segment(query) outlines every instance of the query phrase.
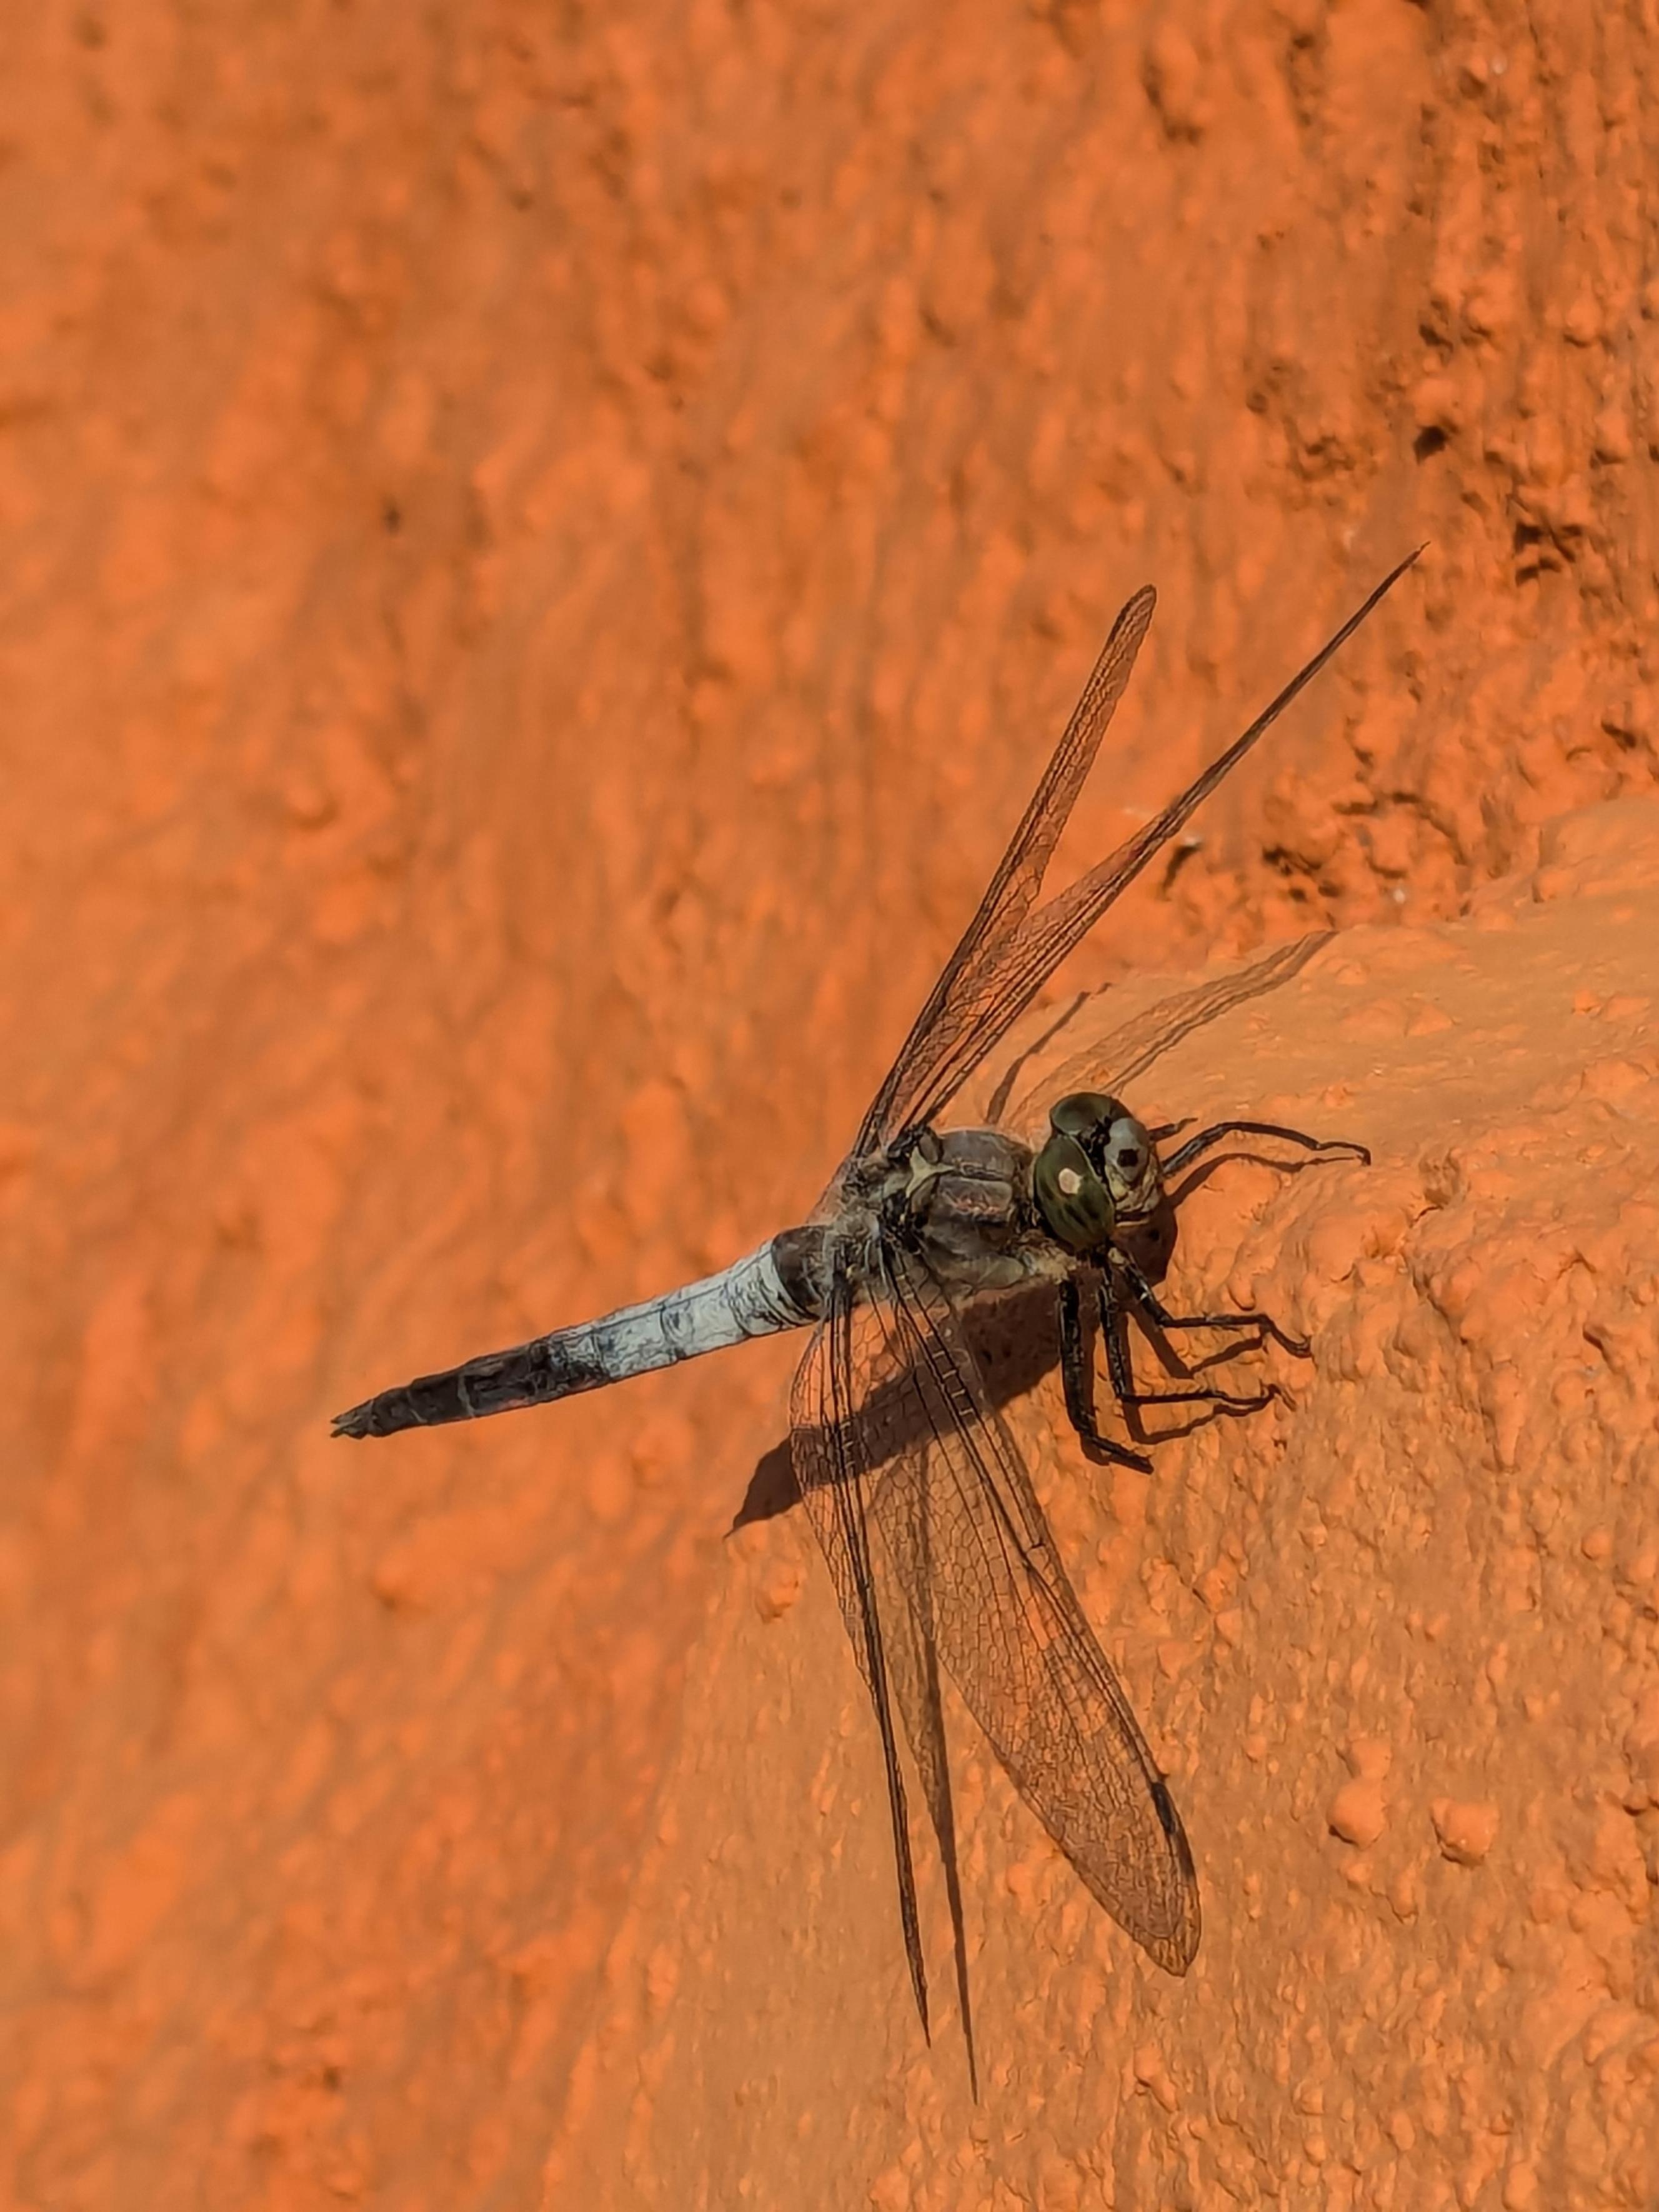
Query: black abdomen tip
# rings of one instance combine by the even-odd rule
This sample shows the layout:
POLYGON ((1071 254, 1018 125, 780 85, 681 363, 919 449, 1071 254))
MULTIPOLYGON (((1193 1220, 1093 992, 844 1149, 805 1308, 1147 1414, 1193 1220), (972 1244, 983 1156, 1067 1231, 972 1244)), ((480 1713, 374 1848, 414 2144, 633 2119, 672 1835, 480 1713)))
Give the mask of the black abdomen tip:
MULTIPOLYGON (((384 1391, 334 1419, 333 1434, 354 1438, 391 1435, 418 1426, 438 1425, 474 1418, 480 1409, 466 1388, 472 1369, 467 1368, 419 1377, 409 1383, 384 1391)), ((493 1364, 482 1362, 474 1364, 481 1368, 493 1364)))
POLYGON ((354 1438, 386 1436, 437 1421, 464 1418, 465 1408, 457 1403, 454 1409, 424 1407, 415 1395, 421 1383, 386 1390, 334 1418, 332 1434, 354 1438))
POLYGON ((401 1391, 379 1395, 333 1418, 332 1436, 360 1438, 392 1433, 413 1424, 413 1413, 398 1419, 391 1401, 406 1395, 401 1391))

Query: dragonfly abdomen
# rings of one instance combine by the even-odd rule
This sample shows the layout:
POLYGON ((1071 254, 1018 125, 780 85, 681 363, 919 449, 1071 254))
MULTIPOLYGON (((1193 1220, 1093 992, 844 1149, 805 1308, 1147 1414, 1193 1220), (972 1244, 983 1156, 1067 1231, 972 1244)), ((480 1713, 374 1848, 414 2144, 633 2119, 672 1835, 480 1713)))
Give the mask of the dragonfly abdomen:
POLYGON ((721 1272, 662 1296, 381 1392, 335 1419, 334 1433, 355 1437, 389 1435, 415 1426, 446 1424, 546 1403, 760 1336, 802 1326, 814 1316, 785 1286, 769 1243, 721 1272))

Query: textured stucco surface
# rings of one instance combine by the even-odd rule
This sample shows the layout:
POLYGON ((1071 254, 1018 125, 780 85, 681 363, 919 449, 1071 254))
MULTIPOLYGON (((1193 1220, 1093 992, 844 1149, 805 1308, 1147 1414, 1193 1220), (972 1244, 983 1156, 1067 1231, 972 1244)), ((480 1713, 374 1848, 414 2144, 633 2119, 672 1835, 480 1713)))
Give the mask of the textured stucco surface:
MULTIPOLYGON (((765 2201, 890 2203, 1650 2204, 1659 2190, 1652 2129, 1659 2011, 1650 1898, 1659 1868, 1659 1449, 1653 1432, 1659 1076, 1652 1013, 1659 981, 1659 806, 1644 800, 1569 821, 1578 859, 1517 884, 1456 925, 1347 933, 1281 990, 1194 1033, 1149 1069, 1138 1091, 1150 1112, 1250 1110, 1373 1143, 1371 1169, 1224 1170, 1188 1206, 1176 1304, 1256 1301, 1313 1334, 1312 1365, 1282 1364, 1296 1407, 1166 1444, 1153 1475, 1081 1474, 1051 1382, 1014 1412, 1066 1550, 1167 1766, 1196 1843, 1208 1924, 1188 1980, 1171 1983, 1108 1926, 990 1764, 966 1721, 965 1859, 985 2099, 972 2107, 954 2017, 923 2057, 887 1899, 882 1780, 851 1667, 826 1668, 838 1616, 794 1520, 746 1528, 687 1689, 684 1725, 554 2175, 583 2198, 624 2154, 627 2202, 730 2203, 759 2175, 765 2201), (1637 851, 1641 890, 1602 889, 1637 851), (802 1861, 778 1846, 803 1831, 816 1846, 802 1861), (731 1680, 754 1686, 734 1726, 731 1680)), ((1117 1055, 1099 1001, 1078 1014, 1041 1088, 1098 1079, 1117 1055)), ((929 1932, 942 1970, 948 1923, 936 1881, 929 1932)))
POLYGON ((941 7, 47 4, 0 23, 0 1288, 7 1370, 0 1549, 0 2187, 18 2207, 639 2204, 1644 2206, 1656 2198, 1654 1455, 1656 516, 1656 23, 1643 0, 1184 0, 941 7), (1317 1339, 1295 1410, 1167 1445, 1148 1484, 1099 1480, 1056 1432, 1051 1376, 1014 1407, 1072 1562, 1178 1790, 1200 1854, 1208 1935, 1187 1982, 1161 1981, 1091 1907, 960 1731, 968 1899, 989 2087, 970 2109, 949 2021, 921 2048, 895 1936, 874 1748, 829 1595, 794 1516, 727 1528, 779 1441, 790 1351, 774 1345, 527 1419, 348 1451, 325 1419, 372 1386, 648 1291, 739 1253, 811 1200, 986 874, 1115 606, 1143 579, 1163 594, 1152 643, 1062 861, 1099 852, 1221 743, 1390 560, 1423 538, 1421 569, 1014 1042, 1114 977, 1020 1068, 1016 1098, 1102 1069, 1134 1010, 1321 923, 1341 933, 1291 981, 1195 1032, 1141 1078, 1148 1109, 1281 1110, 1371 1141, 1374 1170, 1218 1177, 1193 1201, 1178 1279, 1301 1314, 1317 1339))

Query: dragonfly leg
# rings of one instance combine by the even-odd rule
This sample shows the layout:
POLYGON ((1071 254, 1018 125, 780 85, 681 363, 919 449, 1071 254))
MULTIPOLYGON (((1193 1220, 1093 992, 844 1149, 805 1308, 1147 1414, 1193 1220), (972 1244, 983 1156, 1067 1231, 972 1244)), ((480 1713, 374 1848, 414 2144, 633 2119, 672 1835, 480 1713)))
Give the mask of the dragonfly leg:
POLYGON ((1093 1401, 1093 1368, 1083 1325, 1081 1300, 1075 1276, 1067 1276, 1060 1284, 1059 1307, 1062 1371, 1067 1411, 1074 1428, 1085 1444, 1106 1461, 1149 1473, 1151 1462, 1146 1456, 1106 1437, 1099 1430, 1093 1401))
POLYGON ((1321 1140, 1287 1127, 1237 1119, 1211 1126, 1190 1138, 1162 1164, 1165 1177, 1172 1178, 1225 1138, 1234 1134, 1269 1136, 1293 1143, 1313 1154, 1346 1156, 1368 1166, 1371 1161, 1369 1148, 1353 1140, 1321 1140))
POLYGON ((1160 1304, 1152 1285, 1141 1270, 1121 1252, 1115 1258, 1138 1304, 1160 1328, 1166 1330, 1215 1329, 1255 1329, 1260 1335, 1271 1337, 1294 1357, 1305 1358, 1311 1355, 1307 1340, 1293 1335, 1267 1314, 1226 1312, 1186 1316, 1174 1316, 1160 1304))
MULTIPOLYGON (((1101 1277, 1099 1287, 1100 1323, 1106 1346, 1108 1366, 1115 1396, 1124 1407, 1187 1403, 1205 1403, 1240 1413, 1258 1410, 1283 1395, 1273 1383, 1253 1394, 1236 1394, 1202 1386, 1185 1389, 1141 1393, 1135 1388, 1131 1362, 1119 1323, 1121 1310, 1108 1273, 1101 1277)), ((1167 1326, 1160 1314, 1153 1315, 1161 1326, 1167 1326)))

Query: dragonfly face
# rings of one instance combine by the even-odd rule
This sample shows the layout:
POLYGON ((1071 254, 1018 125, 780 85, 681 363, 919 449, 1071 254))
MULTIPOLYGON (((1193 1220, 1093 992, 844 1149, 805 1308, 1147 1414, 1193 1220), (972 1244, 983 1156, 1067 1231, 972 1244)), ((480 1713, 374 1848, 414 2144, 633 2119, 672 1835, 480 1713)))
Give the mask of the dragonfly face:
POLYGON ((1149 1133, 1120 1101, 1106 1094, 1080 1092, 1059 1099, 1050 1111, 1050 1134, 1033 1162, 1032 1192, 1045 1228, 1063 1247, 1080 1255, 1101 1255, 1123 1229, 1137 1228, 1158 1213, 1165 1200, 1159 1157, 1149 1133))

